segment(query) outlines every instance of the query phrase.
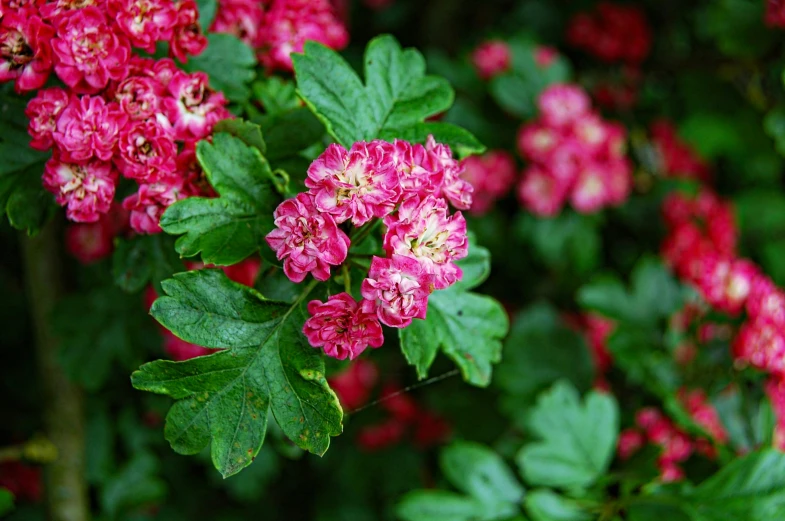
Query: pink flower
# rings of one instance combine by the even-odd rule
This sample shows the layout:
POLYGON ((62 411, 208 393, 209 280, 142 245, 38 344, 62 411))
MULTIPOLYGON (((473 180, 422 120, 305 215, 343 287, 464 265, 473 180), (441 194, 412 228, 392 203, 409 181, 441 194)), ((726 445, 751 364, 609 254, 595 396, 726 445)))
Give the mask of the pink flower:
POLYGON ((742 366, 749 365, 758 369, 785 376, 785 328, 771 320, 763 317, 745 322, 740 329, 732 345, 733 358, 742 366))
POLYGON ((383 333, 375 312, 364 310, 348 293, 341 293, 329 297, 325 304, 315 299, 308 304, 308 311, 312 316, 304 323, 303 332, 313 347, 322 347, 326 355, 343 361, 348 357, 352 360, 358 356, 369 346, 376 348, 380 347, 384 342, 383 333))
POLYGON ((396 139, 391 143, 379 140, 373 141, 383 149, 384 156, 391 161, 398 174, 401 191, 401 201, 411 197, 423 198, 439 190, 444 181, 444 172, 441 161, 436 157, 428 152, 422 144, 412 144, 406 141, 396 139))
POLYGON ((336 16, 328 0, 274 0, 266 14, 261 32, 261 40, 260 63, 269 70, 292 71, 291 53, 301 53, 307 40, 315 41, 336 50, 342 49, 348 44, 349 36, 344 26, 336 16))
POLYGON ((606 204, 613 205, 619 205, 626 201, 630 194, 633 182, 631 171, 632 167, 629 161, 625 158, 610 161, 605 163, 606 175, 605 183, 606 193, 606 204))
POLYGON ((98 221, 93 223, 75 223, 69 224, 65 231, 65 243, 67 251, 81 263, 86 265, 91 264, 108 256, 112 253, 114 234, 112 229, 106 219, 103 218, 98 221))
POLYGON ((436 289, 443 289, 457 282, 462 276, 462 270, 453 262, 464 257, 468 254, 466 223, 460 211, 450 216, 445 200, 430 195, 421 201, 413 198, 406 200, 401 206, 397 215, 386 218, 385 223, 388 228, 384 238, 384 248, 388 255, 397 254, 414 258, 421 264, 427 273, 434 275, 433 283, 436 289))
POLYGON ((177 17, 170 42, 170 54, 182 62, 186 63, 189 55, 199 55, 206 47, 208 42, 199 23, 199 17, 197 5, 193 0, 180 0, 174 3, 177 11, 177 17))
POLYGON ((156 234, 162 231, 159 224, 161 216, 168 206, 179 200, 191 195, 184 186, 182 179, 177 176, 171 176, 159 179, 153 184, 140 184, 137 192, 123 199, 123 208, 130 212, 130 223, 133 230, 141 234, 156 234))
POLYGON ((566 198, 568 186, 558 180, 549 172, 537 166, 529 166, 522 174, 522 178, 518 185, 517 194, 522 205, 533 214, 546 217, 555 216, 560 212, 566 198))
POLYGON ((66 214, 69 219, 76 222, 96 222, 102 214, 109 211, 115 192, 117 173, 113 169, 111 163, 93 160, 83 164, 73 164, 62 160, 56 153, 46 164, 42 180, 45 188, 55 195, 57 203, 62 206, 66 206, 66 214))
POLYGON ((509 70, 511 63, 512 55, 509 47, 505 42, 497 40, 482 42, 473 52, 471 56, 471 60, 478 75, 483 79, 488 80, 509 70))
POLYGON ((463 171, 461 177, 472 185, 474 190, 471 210, 473 214, 482 215, 492 208, 495 200, 505 195, 514 184, 517 175, 515 163, 511 155, 501 149, 487 153, 482 156, 470 156, 462 161, 463 171))
POLYGON ((126 127, 120 135, 119 144, 119 155, 115 157, 115 161, 120 171, 124 176, 148 183, 154 182, 160 178, 174 174, 176 167, 175 161, 177 154, 177 147, 169 132, 153 119, 146 121, 140 121, 126 127))
POLYGON ((623 460, 628 459, 642 448, 645 444, 645 438, 642 432, 635 429, 626 429, 620 433, 618 440, 617 450, 619 457, 623 460))
POLYGON ((101 9, 105 8, 105 0, 56 0, 42 3, 39 8, 42 18, 56 27, 60 25, 61 20, 74 12, 91 6, 95 6, 101 9))
POLYGON ((461 178, 463 171, 463 167, 457 160, 453 159, 451 150, 448 145, 437 143, 432 135, 429 135, 426 141, 425 149, 431 156, 436 164, 440 165, 443 172, 442 194, 456 209, 469 209, 472 204, 472 200, 473 188, 468 182, 461 178))
POLYGON ((426 319, 428 297, 434 288, 433 276, 426 271, 421 263, 415 258, 393 254, 391 258, 373 257, 368 277, 363 282, 360 290, 363 297, 362 310, 367 313, 375 313, 383 324, 397 328, 403 328, 409 325, 414 318, 426 319))
POLYGON ((72 98, 57 119, 56 126, 52 134, 54 141, 59 148, 65 161, 79 162, 88 160, 94 156, 106 162, 112 158, 120 132, 127 122, 127 117, 114 102, 106 103, 102 97, 84 96, 80 98, 72 98))
POLYGON ((562 127, 572 123, 588 113, 591 105, 591 101, 583 89, 576 85, 562 84, 556 84, 550 86, 543 91, 538 100, 538 105, 545 123, 554 127, 562 127))
POLYGON ((28 102, 25 113, 29 120, 28 132, 33 139, 30 143, 30 147, 41 151, 45 151, 51 148, 53 144, 52 134, 56 126, 56 121, 60 114, 70 101, 67 92, 57 87, 47 88, 38 92, 37 96, 28 102))
POLYGON ((163 347, 165 352, 175 361, 185 361, 196 357, 208 355, 218 350, 205 348, 196 344, 187 342, 177 337, 166 329, 161 328, 164 341, 163 347))
POLYGON ((400 196, 399 181, 397 172, 390 158, 385 156, 383 148, 376 143, 356 142, 348 152, 341 145, 332 144, 310 165, 305 183, 313 197, 317 209, 333 216, 336 222, 340 224, 350 219, 355 226, 361 226, 375 217, 383 217, 392 211, 400 196))
POLYGON ((331 215, 319 213, 311 196, 306 193, 300 193, 294 198, 286 200, 277 207, 274 213, 276 229, 269 233, 265 239, 276 254, 278 259, 284 261, 284 271, 288 278, 295 282, 302 282, 310 271, 317 280, 326 281, 330 276, 330 266, 340 265, 346 259, 350 242, 349 238, 337 225, 331 215))
POLYGON ((753 282, 746 304, 746 308, 747 312, 752 319, 761 317, 768 319, 777 324, 785 325, 785 293, 779 288, 766 276, 761 273, 753 282))
POLYGON ((603 170, 601 165, 594 164, 585 166, 583 170, 580 172, 570 195, 570 201, 573 207, 580 213, 590 213, 595 212, 603 207, 607 199, 606 174, 603 170))
POLYGON ((210 134, 215 123, 232 116, 225 107, 228 102, 222 93, 214 91, 208 87, 208 76, 204 73, 200 72, 189 74, 177 70, 173 76, 168 86, 170 96, 165 98, 163 102, 167 117, 173 125, 175 139, 182 140, 203 138, 210 134))
POLYGON ((349 365, 347 369, 338 374, 332 376, 328 378, 330 386, 338 396, 342 405, 345 409, 352 410, 359 408, 368 402, 373 388, 377 382, 379 375, 379 368, 374 362, 368 359, 360 359, 349 365))
POLYGON ((558 144, 562 137, 557 130, 549 126, 539 122, 534 122, 522 126, 519 131, 517 141, 518 150, 522 157, 535 161, 546 161, 558 144))
POLYGON ((149 77, 137 76, 130 76, 121 82, 117 87, 114 93, 114 98, 119 104, 121 109, 133 120, 146 120, 154 117, 160 110, 160 101, 159 86, 154 78, 149 77))
POLYGON ((0 19, 0 83, 11 81, 15 81, 15 91, 20 93, 41 88, 49 77, 52 67, 52 60, 50 42, 55 33, 54 29, 42 21, 40 17, 19 11, 5 13, 0 19))
POLYGON ((759 271, 753 263, 745 260, 733 260, 714 255, 708 255, 704 261, 703 268, 703 275, 700 281, 701 292, 709 304, 730 314, 736 314, 742 309, 751 290, 753 282, 757 278, 759 271))
POLYGON ((252 0, 219 0, 215 18, 210 28, 211 32, 232 34, 254 49, 260 47, 263 33, 264 8, 262 3, 252 0))
POLYGON ((153 54, 157 41, 168 41, 172 36, 172 32, 177 19, 177 12, 171 0, 108 0, 107 5, 109 14, 115 19, 117 27, 129 38, 132 45, 153 54))
POLYGON ((534 60, 538 67, 545 69, 549 67, 559 58, 559 54, 557 50, 552 47, 546 46, 537 46, 534 50, 534 60))
POLYGON ((103 12, 98 7, 86 7, 61 18, 57 30, 57 36, 51 41, 55 60, 55 71, 61 80, 79 94, 92 94, 106 88, 110 80, 120 81, 126 77, 131 51, 128 40, 123 36, 118 34, 109 26, 103 12))
POLYGON ((695 389, 691 391, 684 389, 680 389, 676 396, 690 415, 695 423, 700 426, 718 443, 726 443, 728 440, 728 434, 720 419, 718 412, 708 400, 705 392, 700 389, 695 389))

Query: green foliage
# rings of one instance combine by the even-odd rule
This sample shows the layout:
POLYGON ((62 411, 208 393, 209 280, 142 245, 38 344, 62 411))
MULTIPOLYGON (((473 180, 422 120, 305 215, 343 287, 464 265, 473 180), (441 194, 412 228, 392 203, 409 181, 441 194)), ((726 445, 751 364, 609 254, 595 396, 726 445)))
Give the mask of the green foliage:
POLYGON ((257 79, 252 86, 254 96, 259 100, 264 108, 267 115, 276 115, 280 113, 285 113, 300 107, 300 102, 296 94, 296 87, 294 82, 275 76, 257 79))
POLYGON ((202 28, 206 29, 210 27, 215 17, 217 9, 217 0, 196 0, 199 13, 199 24, 202 28))
POLYGON ((541 395, 527 422, 529 428, 541 441, 524 446, 516 457, 523 476, 529 484, 554 487, 573 488, 584 488, 590 486, 607 470, 615 451, 617 437, 619 430, 619 416, 618 405, 612 396, 594 391, 588 393, 582 404, 576 389, 565 382, 559 382, 549 391, 541 395))
POLYGON ((600 260, 601 240, 599 233, 597 220, 590 217, 571 212, 562 212, 559 216, 545 219, 539 219, 529 215, 521 215, 516 224, 516 231, 521 238, 532 245, 537 255, 548 267, 563 272, 575 271, 581 274, 587 274, 597 267, 600 260))
POLYGON ((224 265, 235 264, 260 249, 269 250, 263 238, 273 227, 273 212, 281 199, 275 186, 275 179, 268 163, 257 148, 250 147, 240 139, 224 133, 214 135, 213 142, 201 141, 197 146, 197 156, 211 184, 219 194, 218 198, 191 197, 177 202, 169 207, 161 218, 161 226, 167 233, 181 235, 174 246, 181 255, 188 257, 201 253, 202 261, 209 264, 224 265))
POLYGON ((580 509, 573 501, 547 489, 538 489, 530 492, 527 496, 525 502, 526 509, 533 521, 590 521, 593 517, 580 509))
POLYGON ((430 297, 427 316, 424 321, 416 320, 408 327, 399 330, 401 348, 408 362, 416 367, 419 379, 425 378, 430 367, 440 349, 455 362, 467 382, 482 387, 490 384, 492 365, 501 361, 501 340, 507 333, 509 326, 506 314, 502 306, 492 298, 468 291, 483 283, 489 272, 489 253, 481 247, 472 244, 469 257, 456 264, 467 267, 462 281, 450 288, 434 292, 430 297))
POLYGON ((100 499, 103 507, 110 517, 115 517, 120 512, 129 508, 160 500, 165 497, 167 490, 167 484, 158 476, 159 462, 154 454, 147 452, 140 452, 105 483, 100 499))
POLYGON ((27 133, 27 119, 24 113, 25 101, 0 93, 0 174, 0 213, 7 216, 10 223, 14 228, 27 231, 28 235, 34 235, 51 216, 54 209, 54 199, 41 185, 41 176, 45 163, 51 155, 29 148, 29 137, 27 133))
POLYGON ((0 515, 4 515, 10 512, 14 509, 14 497, 12 493, 8 490, 4 488, 0 488, 0 515))
POLYGON ((337 53, 318 43, 307 42, 304 55, 294 55, 293 60, 299 94, 325 126, 329 134, 347 148, 357 141, 367 141, 377 138, 389 140, 395 138, 423 140, 431 129, 439 129, 439 137, 464 155, 482 151, 482 146, 467 132, 447 124, 436 125, 423 122, 427 118, 447 110, 453 102, 454 94, 448 82, 442 78, 425 75, 425 60, 419 52, 413 49, 403 50, 392 36, 379 36, 369 43, 364 56, 364 84, 352 68, 337 53))
POLYGON ((163 234, 139 235, 129 238, 121 238, 117 240, 116 247, 112 257, 112 274, 116 285, 125 291, 134 293, 139 291, 152 283, 159 292, 161 281, 177 272, 185 270, 183 264, 175 252, 173 239, 163 234))
POLYGON ((505 341, 502 361, 497 369, 495 382, 504 392, 504 402, 507 409, 515 410, 530 405, 535 394, 561 379, 566 379, 581 391, 588 390, 594 380, 594 370, 588 347, 579 334, 565 325, 556 310, 548 304, 538 303, 515 315, 510 332, 505 341))
POLYGON ((200 55, 191 57, 185 65, 186 70, 191 72, 202 71, 209 75, 210 87, 223 93, 230 102, 241 103, 247 101, 250 96, 250 89, 248 85, 255 77, 254 67, 256 63, 254 52, 250 47, 233 35, 227 34, 212 33, 207 36, 208 40, 208 46, 200 55))
POLYGON ((238 472, 251 463, 259 451, 264 440, 268 414, 272 413, 285 434, 300 448, 322 455, 329 447, 329 437, 341 433, 342 410, 324 377, 324 364, 317 351, 309 346, 301 332, 305 318, 302 302, 308 290, 293 304, 268 301, 254 290, 230 281, 221 271, 203 270, 178 275, 162 284, 167 296, 158 299, 152 309, 153 316, 162 324, 184 340, 224 351, 182 362, 157 361, 144 365, 131 377, 135 388, 169 395, 177 400, 167 416, 165 435, 173 449, 182 454, 195 454, 211 443, 212 464, 226 477, 238 472))

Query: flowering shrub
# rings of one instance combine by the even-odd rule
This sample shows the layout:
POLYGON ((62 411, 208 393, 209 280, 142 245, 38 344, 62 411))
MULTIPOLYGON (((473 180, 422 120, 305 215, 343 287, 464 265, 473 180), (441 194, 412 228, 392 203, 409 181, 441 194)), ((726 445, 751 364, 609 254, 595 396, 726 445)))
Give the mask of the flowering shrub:
POLYGON ((768 520, 785 518, 781 489, 785 484, 785 199, 782 189, 785 143, 781 51, 785 12, 781 1, 655 2, 600 1, 571 5, 543 0, 474 3, 391 0, 0 0, 0 225, 3 328, 0 441, 0 518, 87 520, 272 519, 446 521, 768 520))

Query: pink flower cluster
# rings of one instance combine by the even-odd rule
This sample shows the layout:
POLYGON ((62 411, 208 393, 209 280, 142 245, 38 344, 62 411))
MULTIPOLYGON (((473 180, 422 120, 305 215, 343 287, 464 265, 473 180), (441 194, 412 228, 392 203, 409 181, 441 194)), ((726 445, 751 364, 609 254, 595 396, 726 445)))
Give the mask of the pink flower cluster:
POLYGON ((91 0, 84 2, 58 0, 49 3, 27 2, 4 8, 0 21, 0 81, 14 81, 18 93, 42 88, 52 71, 67 86, 42 89, 29 102, 26 110, 32 149, 54 151, 44 170, 43 184, 66 209, 67 218, 78 223, 97 223, 111 208, 120 174, 139 183, 138 192, 124 200, 123 207, 130 212, 131 228, 140 233, 160 233, 158 221, 164 209, 178 199, 199 193, 200 172, 193 153, 195 141, 208 136, 215 122, 230 116, 223 96, 210 90, 203 73, 186 74, 170 59, 153 60, 133 54, 133 47, 153 53, 157 42, 168 42, 172 55, 183 61, 203 50, 207 42, 198 25, 198 12, 194 0, 91 0))
POLYGON ((461 177, 474 187, 473 200, 470 210, 472 214, 483 215, 492 209, 496 201, 506 195, 514 185, 517 175, 515 160, 510 154, 502 150, 494 150, 479 156, 470 156, 462 161, 464 171, 461 177))
POLYGON ((729 435, 720 421, 716 410, 708 401, 703 390, 687 391, 683 389, 678 392, 678 398, 696 424, 703 428, 712 439, 703 438, 693 439, 660 411, 651 407, 640 409, 636 415, 636 426, 622 431, 619 437, 617 451, 621 459, 628 459, 648 443, 659 448, 660 452, 657 462, 660 472, 660 479, 664 482, 681 481, 685 476, 680 464, 687 460, 695 451, 710 459, 716 458, 715 443, 726 444, 729 435))
POLYGON ((479 77, 485 80, 488 80, 509 70, 511 66, 512 56, 510 48, 504 41, 498 40, 490 40, 482 43, 472 52, 471 59, 473 65, 479 77))
POLYGON ((594 364, 596 377, 593 387, 603 390, 608 390, 610 386, 605 377, 613 363, 613 357, 608 348, 608 340, 617 326, 614 321, 596 313, 586 313, 584 314, 565 314, 564 318, 567 325, 581 334, 586 342, 594 364))
POLYGON ((781 0, 766 0, 766 8, 764 20, 767 26, 781 28, 785 27, 785 1, 781 0))
POLYGON ((65 242, 66 250, 81 263, 87 265, 98 261, 111 255, 114 249, 114 240, 118 235, 125 234, 129 227, 129 215, 119 203, 114 203, 108 213, 102 215, 98 221, 90 223, 70 223, 65 231, 65 242))
POLYGON ((631 164, 625 157, 626 131, 622 126, 603 120, 599 114, 591 109, 591 102, 587 94, 577 85, 553 85, 543 92, 538 101, 540 118, 523 126, 518 135, 518 147, 520 154, 531 163, 524 171, 518 187, 518 195, 521 202, 532 213, 542 216, 555 216, 567 201, 579 212, 590 213, 609 205, 618 205, 625 201, 632 187, 631 164))
POLYGON ((567 40, 572 46, 579 48, 605 62, 624 62, 630 64, 641 64, 649 54, 652 44, 652 32, 644 13, 638 6, 616 4, 609 2, 599 2, 595 12, 578 14, 568 23, 567 40))
POLYGON ((689 145, 680 139, 673 124, 666 120, 660 120, 653 123, 650 128, 651 140, 658 154, 661 165, 661 171, 668 177, 691 179, 695 179, 705 182, 710 181, 710 171, 708 166, 689 145))
POLYGON ((271 70, 293 71, 291 53, 301 53, 306 41, 310 40, 319 42, 333 49, 340 50, 348 44, 349 36, 345 26, 337 16, 329 0, 273 0, 269 1, 249 0, 219 0, 216 17, 210 29, 214 32, 233 34, 257 51, 259 62, 271 70))
POLYGON ((435 289, 444 289, 460 279, 462 272, 454 262, 467 254, 466 222, 460 212, 451 215, 447 201, 464 210, 472 205, 472 187, 462 178, 463 166, 452 158, 451 149, 429 137, 425 145, 396 140, 391 143, 379 140, 356 143, 348 150, 337 144, 330 145, 309 167, 305 183, 309 190, 281 203, 274 213, 276 228, 265 238, 283 264, 285 274, 294 282, 302 282, 309 272, 319 281, 329 280, 332 266, 339 266, 346 260, 351 242, 341 225, 349 223, 356 227, 372 226, 371 219, 382 219, 386 228, 383 244, 386 257, 373 257, 368 275, 361 285, 362 302, 358 303, 348 294, 335 295, 326 302, 313 301, 309 305, 311 316, 303 330, 313 346, 324 348, 325 353, 338 359, 355 358, 369 345, 377 347, 383 342, 380 322, 391 327, 404 328, 415 318, 425 319, 429 294, 435 289))

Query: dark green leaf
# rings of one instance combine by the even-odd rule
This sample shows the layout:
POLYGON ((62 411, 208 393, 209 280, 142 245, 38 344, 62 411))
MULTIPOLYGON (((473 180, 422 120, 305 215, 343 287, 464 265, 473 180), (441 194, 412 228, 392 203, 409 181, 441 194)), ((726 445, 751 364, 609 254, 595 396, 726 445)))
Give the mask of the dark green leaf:
POLYGON ((202 71, 209 75, 210 85, 214 90, 221 91, 232 102, 241 103, 247 101, 250 95, 249 83, 254 79, 256 60, 253 50, 234 35, 219 33, 211 33, 207 36, 208 46, 200 55, 191 57, 185 67, 189 72, 202 71))
POLYGON ((216 14, 217 8, 217 0, 196 0, 199 13, 199 24, 204 31, 208 30, 212 24, 216 14))
POLYGON ((161 227, 169 234, 183 234, 174 245, 181 255, 189 257, 200 253, 204 263, 220 265, 233 265, 262 248, 268 249, 263 237, 273 228, 273 211, 280 201, 269 164, 256 148, 249 147, 239 139, 226 134, 215 134, 212 144, 202 140, 197 147, 197 156, 209 180, 221 197, 215 198, 193 197, 179 201, 168 208, 161 218, 161 227))
POLYGON ((171 237, 161 234, 153 235, 140 235, 127 239, 119 238, 112 259, 112 270, 115 283, 124 291, 135 293, 152 283, 158 292, 160 292, 160 282, 177 272, 185 270, 183 264, 174 249, 174 242, 171 237))
POLYGON ((101 504, 108 514, 113 517, 125 510, 142 505, 159 501, 165 497, 167 489, 166 483, 159 475, 159 465, 157 457, 149 452, 143 452, 138 454, 114 476, 105 483, 101 495, 101 504))
POLYGON ((524 479, 531 484, 563 488, 588 487, 606 471, 614 454, 619 427, 619 416, 618 405, 612 396, 594 391, 589 392, 583 404, 577 391, 566 382, 559 382, 550 390, 540 396, 528 422, 529 429, 543 441, 525 445, 518 454, 517 459, 524 479))
POLYGON ((481 143, 468 131, 455 124, 439 122, 424 122, 401 128, 388 128, 381 130, 379 138, 391 141, 395 138, 417 143, 424 143, 431 134, 437 142, 448 144, 460 159, 471 155, 483 153, 487 148, 481 143))
POLYGON ((256 291, 230 281, 221 271, 209 269, 179 274, 162 284, 168 296, 158 299, 152 309, 153 316, 162 324, 184 340, 224 351, 183 362, 156 361, 145 365, 131 377, 135 388, 169 395, 177 400, 167 416, 165 435, 176 452, 194 455, 211 443, 213 464, 225 477, 237 473, 252 462, 263 442, 270 409, 286 436, 300 447, 317 454, 323 454, 329 446, 329 437, 341 433, 342 412, 338 400, 324 379, 324 364, 318 352, 308 345, 301 332, 305 317, 300 301, 292 304, 264 300, 256 291))
POLYGON ((396 516, 403 521, 474 521, 482 519, 485 508, 479 501, 449 491, 433 490, 418 490, 406 494, 396 508, 396 516))
POLYGON ((267 154, 267 147, 262 135, 262 130, 260 126, 254 123, 240 119, 225 119, 217 123, 214 128, 214 133, 219 133, 223 132, 234 136, 240 139, 248 146, 257 148, 262 155, 267 154))
POLYGON ((294 82, 275 76, 271 76, 256 81, 253 85, 253 92, 255 96, 261 103, 267 115, 274 115, 292 110, 301 106, 301 102, 297 96, 294 82))
POLYGON ((6 514, 10 512, 14 509, 14 495, 8 490, 4 488, 0 488, 0 515, 6 514))
POLYGON ((306 108, 299 108, 284 113, 264 118, 261 122, 268 145, 267 158, 274 163, 278 160, 293 156, 317 142, 321 139, 325 132, 324 127, 318 119, 306 108))

